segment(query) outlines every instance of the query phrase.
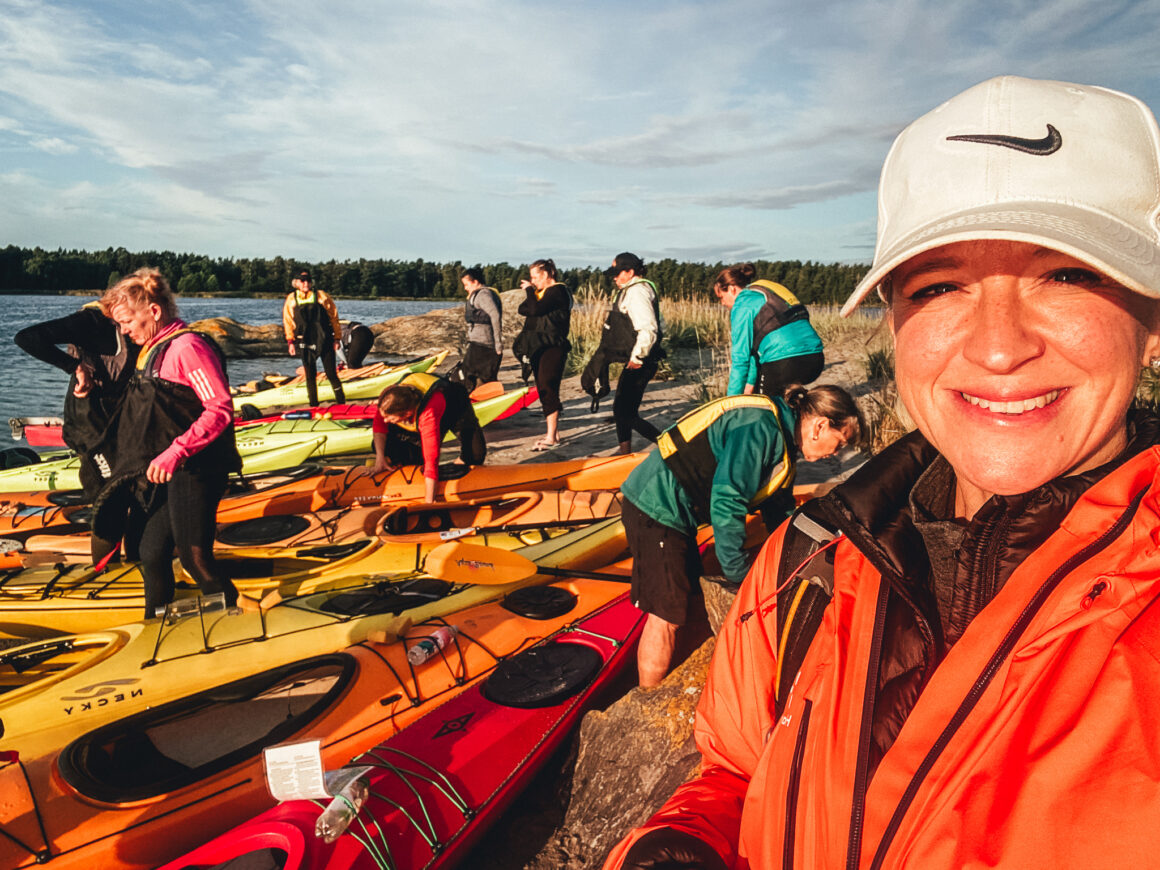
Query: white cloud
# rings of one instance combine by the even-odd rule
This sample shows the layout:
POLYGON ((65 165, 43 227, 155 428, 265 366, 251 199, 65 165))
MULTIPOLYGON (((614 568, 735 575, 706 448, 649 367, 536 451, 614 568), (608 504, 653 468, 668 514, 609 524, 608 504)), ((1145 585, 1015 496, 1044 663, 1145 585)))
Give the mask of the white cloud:
POLYGON ((77 151, 77 146, 73 144, 56 137, 48 138, 34 138, 31 143, 36 148, 49 154, 60 155, 71 154, 77 151))
MULTIPOLYGON (((317 258, 371 256, 519 260, 544 249, 596 263, 625 246, 715 260, 779 254, 804 259, 842 258, 865 248, 874 220, 872 191, 890 139, 905 123, 968 85, 1002 72, 1104 82, 1158 102, 1160 88, 1154 43, 1160 4, 1085 0, 945 0, 839 0, 814 7, 763 0, 609 2, 575 6, 508 0, 399 0, 395 2, 288 0, 173 0, 155 3, 0 0, 0 121, 7 167, 24 171, 24 186, 2 182, 7 196, 39 196, 36 243, 76 247, 81 238, 130 247, 160 247, 164 237, 184 251, 317 258), (115 198, 130 192, 151 215, 146 221, 115 198), (66 205, 70 216, 89 210, 89 226, 59 216, 66 205)), ((6 236, 29 235, 10 211, 0 222, 6 236)))

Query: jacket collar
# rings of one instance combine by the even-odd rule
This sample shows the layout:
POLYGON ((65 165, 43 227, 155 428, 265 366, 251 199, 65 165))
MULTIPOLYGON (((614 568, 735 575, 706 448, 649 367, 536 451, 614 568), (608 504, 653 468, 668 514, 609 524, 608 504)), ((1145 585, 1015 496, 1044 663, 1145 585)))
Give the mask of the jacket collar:
MULTIPOLYGON (((866 557, 887 578, 909 598, 931 602, 927 581, 929 567, 923 542, 910 517, 909 497, 916 480, 940 455, 919 431, 902 437, 863 465, 851 478, 820 499, 811 511, 839 528, 866 557)), ((1132 410, 1129 414, 1129 444, 1121 455, 1103 466, 1084 473, 1055 479, 1027 493, 1010 496, 993 496, 980 510, 971 524, 992 520, 996 512, 1005 511, 1023 515, 1023 533, 1039 538, 1035 546, 1054 531, 1080 497, 1119 466, 1150 447, 1160 443, 1160 419, 1150 411, 1132 410)))

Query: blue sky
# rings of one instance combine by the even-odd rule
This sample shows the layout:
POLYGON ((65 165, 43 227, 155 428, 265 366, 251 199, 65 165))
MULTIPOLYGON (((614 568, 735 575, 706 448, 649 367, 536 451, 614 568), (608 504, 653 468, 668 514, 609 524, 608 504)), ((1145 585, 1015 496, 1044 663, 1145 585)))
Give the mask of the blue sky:
POLYGON ((873 251, 877 174, 891 139, 907 122, 975 82, 1004 73, 1100 84, 1127 91, 1160 109, 1160 3, 1110 0, 855 0, 812 3, 740 0, 547 3, 506 0, 194 0, 0 1, 0 244, 73 248, 165 249, 235 257, 285 256, 303 260, 375 258, 526 262, 545 255, 564 265, 605 265, 617 251, 709 262, 764 258, 866 262, 873 251))

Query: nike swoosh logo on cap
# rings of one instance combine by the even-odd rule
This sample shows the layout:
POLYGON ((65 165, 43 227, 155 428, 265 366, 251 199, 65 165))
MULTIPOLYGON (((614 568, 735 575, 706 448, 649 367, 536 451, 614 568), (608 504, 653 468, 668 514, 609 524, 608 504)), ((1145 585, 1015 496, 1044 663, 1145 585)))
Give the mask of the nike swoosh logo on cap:
POLYGON ((1047 135, 1040 139, 1030 139, 998 134, 976 134, 956 135, 947 137, 947 141, 962 141, 1001 146, 1029 154, 1041 156, 1049 155, 1059 150, 1062 144, 1062 137, 1058 130, 1051 124, 1047 124, 1047 135))

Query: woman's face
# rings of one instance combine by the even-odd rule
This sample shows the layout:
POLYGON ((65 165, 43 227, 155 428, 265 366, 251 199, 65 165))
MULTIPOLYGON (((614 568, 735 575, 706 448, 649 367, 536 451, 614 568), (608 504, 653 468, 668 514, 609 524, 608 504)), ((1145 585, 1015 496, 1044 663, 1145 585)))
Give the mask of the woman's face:
POLYGON ((550 286, 554 282, 546 271, 538 267, 532 266, 529 271, 530 282, 536 289, 543 290, 550 286))
POLYGON ((803 419, 801 442, 799 446, 803 457, 807 461, 815 461, 832 456, 847 446, 853 438, 853 426, 839 428, 832 425, 828 419, 818 416, 810 416, 803 419))
POLYGON ((384 413, 380 411, 381 418, 388 424, 400 425, 401 424, 409 424, 413 422, 415 416, 413 412, 407 413, 384 413))
POLYGON ((738 294, 743 288, 731 284, 727 285, 717 284, 714 287, 714 291, 719 301, 727 310, 731 310, 738 294))
POLYGON ((1059 476, 1083 472, 1109 461, 1126 446, 1125 413, 1134 395, 1140 367, 1159 351, 1156 302, 1130 291, 1068 255, 1020 242, 989 240, 949 244, 912 258, 892 272, 890 322, 895 341, 896 375, 900 396, 918 427, 954 468, 958 481, 957 511, 969 517, 992 495, 1023 493, 1059 476))
POLYGON ((118 324, 120 331, 138 345, 144 345, 157 334, 166 323, 161 307, 155 303, 148 303, 142 307, 137 307, 127 303, 122 303, 112 308, 111 318, 118 324))

